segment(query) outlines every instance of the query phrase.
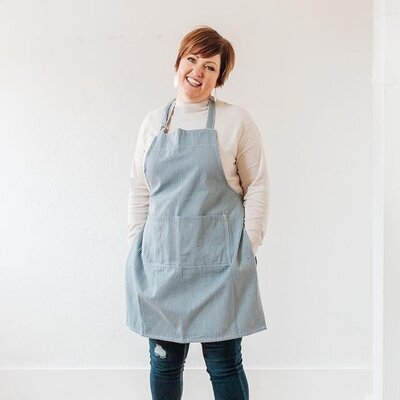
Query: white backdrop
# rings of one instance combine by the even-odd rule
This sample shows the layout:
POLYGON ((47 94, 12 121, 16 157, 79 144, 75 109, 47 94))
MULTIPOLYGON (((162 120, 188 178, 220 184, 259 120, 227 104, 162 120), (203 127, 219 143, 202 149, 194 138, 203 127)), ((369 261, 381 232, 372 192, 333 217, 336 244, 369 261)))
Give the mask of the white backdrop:
MULTIPOLYGON (((124 271, 127 252, 126 235, 128 176, 139 125, 147 111, 167 103, 175 94, 173 83, 175 57, 182 35, 199 24, 209 24, 230 40, 236 49, 237 63, 224 88, 216 93, 219 98, 248 108, 263 135, 271 187, 270 213, 266 238, 258 253, 259 280, 268 330, 243 338, 243 358, 253 399, 361 399, 372 390, 372 84, 372 2, 356 0, 248 1, 190 3, 178 0, 150 2, 106 1, 4 1, 0 2, 0 177, 1 181, 0 268, 0 399, 148 399, 148 340, 130 331, 125 324, 124 271)), ((190 346, 185 372, 184 399, 213 398, 199 343, 190 346)))

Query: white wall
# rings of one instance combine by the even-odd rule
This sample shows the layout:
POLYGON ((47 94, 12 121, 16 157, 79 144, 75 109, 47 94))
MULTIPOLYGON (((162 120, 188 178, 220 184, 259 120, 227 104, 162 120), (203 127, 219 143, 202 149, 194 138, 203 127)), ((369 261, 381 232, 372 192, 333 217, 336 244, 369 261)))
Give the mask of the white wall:
POLYGON ((377 197, 382 205, 377 226, 383 234, 375 253, 374 264, 374 348, 373 356, 374 372, 374 400, 396 400, 400 398, 400 383, 398 378, 400 366, 400 346, 399 341, 400 331, 399 308, 400 298, 399 294, 400 282, 399 266, 400 254, 399 240, 400 234, 400 163, 399 159, 400 147, 400 139, 399 135, 400 125, 399 107, 400 103, 400 0, 375 0, 375 32, 376 41, 374 82, 375 102, 375 140, 376 156, 375 170, 377 193, 377 197))
MULTIPOLYGON (((124 266, 126 255, 126 220, 129 170, 139 125, 146 112, 167 102, 174 96, 173 65, 181 36, 198 24, 210 24, 232 41, 237 53, 237 65, 218 98, 247 107, 263 133, 271 181, 271 209, 267 235, 258 255, 260 286, 269 330, 244 338, 243 345, 244 362, 253 399, 269 398, 279 400, 320 399, 363 400, 372 389, 372 116, 372 2, 358 0, 316 1, 248 1, 215 2, 207 0, 197 4, 182 1, 150 2, 97 1, 30 2, 21 0, 0 2, 0 163, 1 194, 0 257, 0 398, 14 399, 149 399, 147 340, 125 327, 124 266)), ((191 345, 186 366, 184 399, 213 398, 199 343, 191 345)))

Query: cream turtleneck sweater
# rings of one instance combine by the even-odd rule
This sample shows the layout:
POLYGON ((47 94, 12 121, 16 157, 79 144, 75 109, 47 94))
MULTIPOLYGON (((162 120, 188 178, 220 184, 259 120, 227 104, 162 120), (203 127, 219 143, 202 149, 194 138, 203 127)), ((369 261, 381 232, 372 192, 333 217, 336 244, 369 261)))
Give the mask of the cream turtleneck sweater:
MULTIPOLYGON (((245 229, 251 241, 254 254, 255 255, 264 238, 266 230, 269 204, 269 181, 261 134, 249 113, 242 107, 218 100, 216 104, 215 128, 217 131, 221 161, 227 181, 234 191, 243 196, 243 202, 245 210, 245 229)), ((130 248, 133 240, 143 227, 148 215, 149 189, 144 173, 144 162, 146 153, 152 141, 160 131, 164 105, 148 113, 141 124, 137 139, 130 175, 129 197, 128 204, 128 247, 130 248)), ((198 129, 206 126, 208 111, 208 100, 196 103, 186 103, 177 99, 175 108, 169 126, 170 133, 178 128, 187 129, 198 129)))

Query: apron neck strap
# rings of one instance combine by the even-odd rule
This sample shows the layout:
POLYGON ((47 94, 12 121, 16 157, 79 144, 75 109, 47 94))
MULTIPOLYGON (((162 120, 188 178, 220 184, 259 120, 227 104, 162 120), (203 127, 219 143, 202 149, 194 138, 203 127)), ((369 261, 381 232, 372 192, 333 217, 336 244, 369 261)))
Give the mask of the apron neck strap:
POLYGON ((176 99, 173 99, 164 107, 163 112, 163 117, 161 129, 165 134, 168 130, 168 126, 170 118, 171 118, 172 112, 174 108, 176 99), (173 106, 173 107, 170 106, 174 105, 173 106))
POLYGON ((209 129, 214 129, 215 121, 215 101, 213 96, 210 96, 208 108, 208 114, 207 123, 206 127, 209 129))

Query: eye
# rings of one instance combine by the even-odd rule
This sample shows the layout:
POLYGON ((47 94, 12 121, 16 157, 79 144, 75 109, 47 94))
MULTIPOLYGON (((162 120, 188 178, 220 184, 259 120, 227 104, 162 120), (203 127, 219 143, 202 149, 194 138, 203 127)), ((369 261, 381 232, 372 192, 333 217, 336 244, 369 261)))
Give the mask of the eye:
POLYGON ((188 57, 187 60, 189 60, 191 62, 197 61, 192 57, 188 57))
POLYGON ((205 67, 212 71, 215 71, 215 68, 211 66, 207 66, 205 67))

